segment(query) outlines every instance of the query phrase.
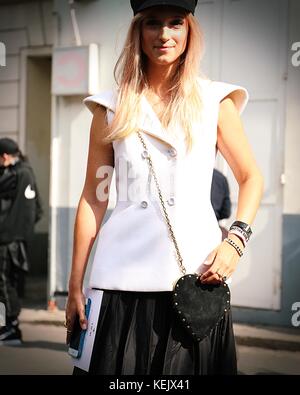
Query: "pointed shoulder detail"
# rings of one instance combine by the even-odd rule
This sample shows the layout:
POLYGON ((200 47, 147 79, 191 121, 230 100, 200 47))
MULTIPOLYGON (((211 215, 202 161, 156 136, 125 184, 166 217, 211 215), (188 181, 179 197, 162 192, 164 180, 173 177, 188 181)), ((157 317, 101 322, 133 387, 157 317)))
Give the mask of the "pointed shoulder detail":
POLYGON ((249 99, 249 95, 248 90, 241 86, 229 83, 217 81, 212 81, 211 85, 212 89, 212 93, 220 103, 225 97, 230 96, 237 108, 240 114, 244 111, 249 99))
POLYGON ((115 113, 117 96, 115 91, 111 90, 109 91, 104 91, 92 96, 89 96, 84 99, 83 102, 92 113, 94 113, 95 109, 97 106, 99 104, 114 112, 115 113))
POLYGON ((213 81, 208 78, 203 77, 199 77, 198 76, 197 81, 201 87, 209 87, 210 85, 213 81))
POLYGON ((198 85, 200 89, 201 94, 207 94, 211 85, 212 81, 210 79, 201 77, 198 77, 197 80, 198 85))

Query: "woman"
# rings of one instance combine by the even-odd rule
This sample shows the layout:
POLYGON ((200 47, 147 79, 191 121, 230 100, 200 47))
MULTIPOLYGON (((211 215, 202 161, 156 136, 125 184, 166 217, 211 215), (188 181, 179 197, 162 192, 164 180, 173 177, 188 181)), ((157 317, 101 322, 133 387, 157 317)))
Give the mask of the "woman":
MULTIPOLYGON (((112 167, 116 170, 117 203, 110 218, 101 229, 90 277, 90 286, 104 291, 89 373, 96 374, 236 374, 236 357, 230 309, 207 338, 198 343, 193 342, 175 317, 170 298, 174 283, 180 274, 158 196, 148 165, 147 155, 136 132, 141 133, 151 155, 187 272, 201 274, 201 282, 218 284, 229 278, 236 268, 241 253, 251 234, 250 226, 256 214, 262 194, 263 182, 243 130, 239 114, 245 107, 248 97, 245 88, 198 77, 200 52, 203 45, 197 21, 193 15, 197 1, 137 1, 130 1, 134 14, 123 52, 117 65, 119 72, 119 87, 117 92, 105 92, 85 99, 85 103, 93 113, 86 179, 77 213, 74 235, 74 248, 66 315, 67 331, 72 330, 75 314, 79 313, 82 328, 86 328, 87 322, 84 312, 83 278, 89 254, 102 222, 107 206, 112 167), (239 185, 239 199, 235 222, 227 241, 221 241, 221 233, 210 202, 211 180, 217 148, 221 152, 231 168, 239 185)), ((75 368, 74 374, 83 373, 75 368)))

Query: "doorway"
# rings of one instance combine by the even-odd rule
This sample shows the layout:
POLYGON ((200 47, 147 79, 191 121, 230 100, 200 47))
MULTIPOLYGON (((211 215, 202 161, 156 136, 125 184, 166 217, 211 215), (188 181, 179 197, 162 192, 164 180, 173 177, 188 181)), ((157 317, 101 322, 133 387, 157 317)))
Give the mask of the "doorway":
POLYGON ((27 277, 25 291, 24 306, 45 308, 47 301, 48 254, 49 224, 49 200, 50 166, 51 124, 51 56, 36 54, 31 55, 27 53, 23 60, 24 69, 23 92, 24 123, 23 126, 23 149, 35 173, 37 184, 41 198, 43 210, 43 215, 40 221, 35 225, 35 233, 29 247, 30 272, 27 277))

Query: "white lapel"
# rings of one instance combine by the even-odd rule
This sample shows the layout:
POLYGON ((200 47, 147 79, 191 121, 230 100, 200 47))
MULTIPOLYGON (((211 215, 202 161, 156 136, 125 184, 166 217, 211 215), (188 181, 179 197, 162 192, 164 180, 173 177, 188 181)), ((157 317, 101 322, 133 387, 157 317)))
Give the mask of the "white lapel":
MULTIPOLYGON (((170 132, 166 131, 162 126, 160 121, 158 117, 152 108, 145 96, 142 96, 141 101, 141 115, 138 121, 138 126, 140 130, 149 135, 158 139, 162 142, 172 147, 177 148, 179 143, 176 138, 171 136, 170 132)), ((101 95, 101 104, 104 104, 108 109, 108 120, 110 124, 113 118, 116 107, 117 97, 117 92, 109 91, 101 95)))
POLYGON ((174 138, 162 127, 161 123, 153 109, 149 103, 145 96, 142 96, 141 103, 142 109, 141 114, 141 118, 139 121, 139 125, 142 131, 152 136, 157 138, 163 142, 171 146, 176 148, 177 144, 175 137, 174 138))

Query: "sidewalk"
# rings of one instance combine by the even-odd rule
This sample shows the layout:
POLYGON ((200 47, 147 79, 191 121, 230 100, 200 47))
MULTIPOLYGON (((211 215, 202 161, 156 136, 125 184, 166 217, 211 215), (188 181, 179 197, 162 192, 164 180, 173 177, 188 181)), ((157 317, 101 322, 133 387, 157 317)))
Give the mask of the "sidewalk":
POLYGON ((50 325, 63 326, 65 318, 65 311, 57 309, 52 311, 49 311, 45 309, 35 309, 23 308, 19 317, 20 323, 23 324, 46 325, 50 325))
MULTIPOLYGON (((296 351, 300 351, 300 330, 296 328, 274 327, 255 326, 243 324, 234 323, 234 331, 236 340, 238 345, 254 347, 258 347, 275 350, 296 351)), ((24 308, 21 313, 20 318, 20 322, 25 324, 40 325, 48 325, 63 326, 65 316, 63 310, 58 310, 50 311, 39 309, 39 310, 24 308)))
POLYGON ((258 347, 275 350, 296 351, 300 351, 300 330, 296 328, 277 327, 265 326, 256 326, 243 324, 233 323, 234 331, 237 344, 245 346, 258 347))

